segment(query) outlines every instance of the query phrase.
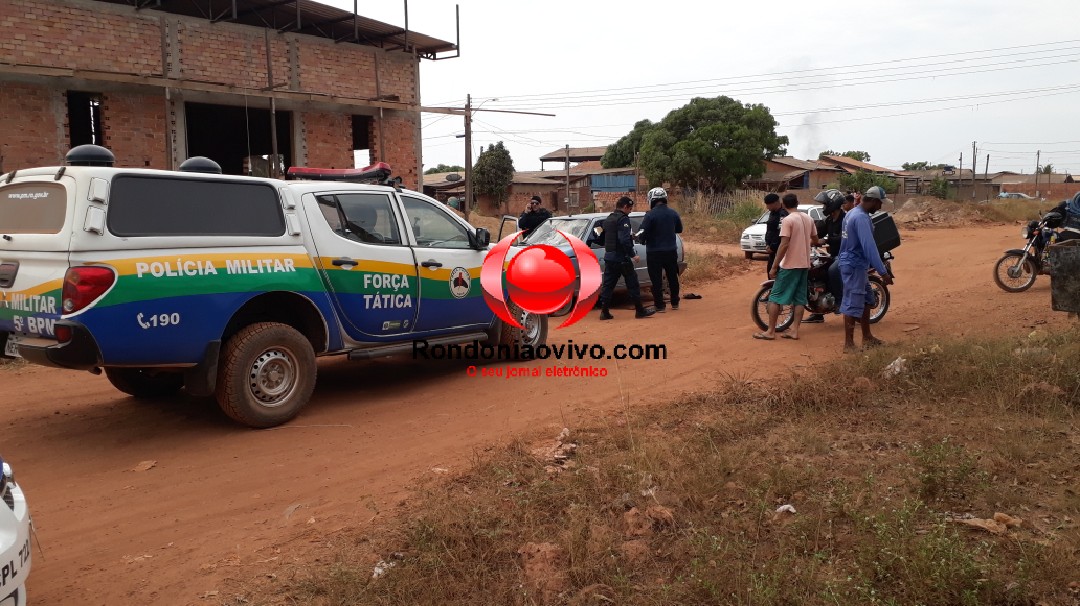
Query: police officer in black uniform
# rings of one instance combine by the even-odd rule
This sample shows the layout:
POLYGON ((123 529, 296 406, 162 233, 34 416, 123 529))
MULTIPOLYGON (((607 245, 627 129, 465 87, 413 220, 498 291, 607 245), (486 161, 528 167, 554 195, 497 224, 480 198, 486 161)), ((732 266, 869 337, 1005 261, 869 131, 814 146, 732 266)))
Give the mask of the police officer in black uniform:
POLYGON ((646 308, 642 305, 639 282, 635 270, 635 265, 640 259, 635 253, 632 231, 632 225, 628 215, 635 201, 625 195, 617 201, 615 210, 603 222, 603 234, 605 243, 604 270, 601 291, 599 299, 601 307, 600 320, 613 320, 609 307, 613 292, 620 276, 624 279, 630 296, 636 307, 636 318, 645 318, 656 314, 656 309, 646 308))
POLYGON ((542 206, 542 200, 540 196, 534 195, 527 204, 525 209, 521 214, 519 218, 518 225, 519 230, 524 231, 526 235, 548 219, 552 217, 552 213, 542 206))
POLYGON ((770 193, 765 196, 764 201, 766 207, 770 213, 766 223, 765 243, 768 254, 767 277, 770 273, 773 265, 781 242, 780 233, 780 223, 783 217, 788 214, 787 210, 782 207, 780 195, 774 193, 770 193))

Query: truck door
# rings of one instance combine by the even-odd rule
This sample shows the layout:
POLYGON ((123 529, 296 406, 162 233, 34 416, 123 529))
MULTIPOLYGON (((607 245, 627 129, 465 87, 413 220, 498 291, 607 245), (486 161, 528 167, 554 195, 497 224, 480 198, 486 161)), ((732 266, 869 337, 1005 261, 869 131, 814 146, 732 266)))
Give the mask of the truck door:
POLYGON ((401 197, 420 278, 420 300, 416 328, 417 332, 430 332, 486 326, 490 324, 493 314, 484 299, 480 283, 480 272, 487 249, 479 250, 473 247, 469 226, 445 209, 443 205, 429 198, 410 193, 401 193, 401 197))
POLYGON ((369 341, 413 331, 417 315, 419 289, 417 271, 412 252, 405 242, 403 224, 389 192, 376 191, 370 192, 345 191, 337 193, 306 194, 314 197, 314 204, 306 200, 304 205, 318 254, 317 263, 334 300, 347 334, 355 340, 369 341))

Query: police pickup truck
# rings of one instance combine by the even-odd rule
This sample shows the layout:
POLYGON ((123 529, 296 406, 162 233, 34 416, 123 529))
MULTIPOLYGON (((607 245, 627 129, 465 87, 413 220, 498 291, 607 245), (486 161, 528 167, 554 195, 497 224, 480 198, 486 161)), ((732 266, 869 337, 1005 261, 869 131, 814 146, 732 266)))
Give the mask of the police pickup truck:
POLYGON ((112 152, 97 146, 79 146, 68 153, 65 166, 23 169, 0 175, 0 343, 6 356, 19 356, 37 364, 101 372, 119 390, 137 397, 165 396, 183 389, 196 396, 214 395, 225 414, 250 427, 271 427, 293 418, 310 398, 316 379, 316 356, 335 355, 364 359, 412 351, 415 341, 430 345, 473 343, 539 346, 546 340, 547 319, 513 308, 521 329, 499 321, 486 303, 480 284, 480 269, 489 246, 488 230, 472 227, 440 203, 421 194, 390 186, 318 180, 284 180, 222 175, 215 162, 193 157, 174 171, 114 167, 112 152))

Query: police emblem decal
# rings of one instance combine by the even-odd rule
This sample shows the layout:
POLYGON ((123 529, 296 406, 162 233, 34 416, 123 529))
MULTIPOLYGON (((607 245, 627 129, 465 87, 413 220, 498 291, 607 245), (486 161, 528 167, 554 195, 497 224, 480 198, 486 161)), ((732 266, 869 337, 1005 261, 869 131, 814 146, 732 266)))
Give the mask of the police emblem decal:
POLYGON ((460 267, 456 267, 451 272, 449 280, 449 285, 451 293, 455 298, 460 299, 468 295, 471 287, 471 277, 467 269, 460 267))

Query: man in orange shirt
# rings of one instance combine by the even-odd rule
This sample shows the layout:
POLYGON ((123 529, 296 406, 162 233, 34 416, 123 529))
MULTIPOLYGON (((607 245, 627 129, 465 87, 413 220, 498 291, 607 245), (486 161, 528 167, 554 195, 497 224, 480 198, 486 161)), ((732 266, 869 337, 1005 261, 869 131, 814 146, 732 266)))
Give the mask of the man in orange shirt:
POLYGON ((810 266, 811 247, 818 244, 816 225, 809 215, 798 211, 798 197, 790 193, 783 196, 783 204, 789 214, 782 220, 780 228, 781 243, 777 252, 777 262, 770 271, 769 277, 774 280, 768 302, 769 330, 753 334, 755 339, 774 340, 776 323, 782 306, 793 305, 794 321, 790 332, 783 334, 784 338, 796 340, 805 307, 808 303, 807 294, 808 273, 810 266))

